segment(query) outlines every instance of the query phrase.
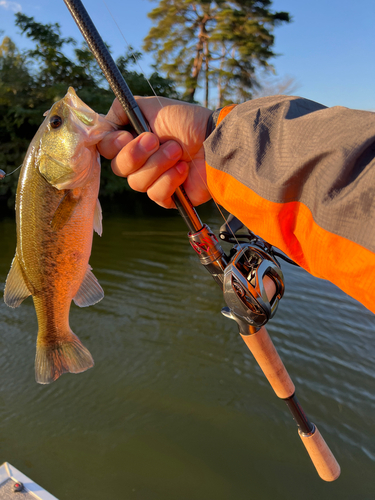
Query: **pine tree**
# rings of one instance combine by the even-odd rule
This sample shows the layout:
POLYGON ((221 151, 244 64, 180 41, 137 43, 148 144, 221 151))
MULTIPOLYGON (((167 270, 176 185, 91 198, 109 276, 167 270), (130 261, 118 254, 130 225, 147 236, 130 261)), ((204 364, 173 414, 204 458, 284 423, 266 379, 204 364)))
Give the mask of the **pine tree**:
POLYGON ((161 0, 158 6, 149 13, 149 17, 156 22, 145 39, 144 48, 148 51, 156 52, 158 68, 166 72, 169 77, 185 88, 184 98, 189 101, 194 101, 197 88, 203 79, 205 90, 205 106, 209 103, 209 90, 216 83, 218 87, 219 105, 223 105, 231 97, 240 102, 251 98, 253 88, 257 86, 256 75, 257 68, 272 68, 268 61, 276 55, 272 50, 274 39, 273 31, 275 27, 291 20, 287 12, 271 12, 271 0, 257 0, 217 1, 203 0, 196 1, 184 0, 161 0))

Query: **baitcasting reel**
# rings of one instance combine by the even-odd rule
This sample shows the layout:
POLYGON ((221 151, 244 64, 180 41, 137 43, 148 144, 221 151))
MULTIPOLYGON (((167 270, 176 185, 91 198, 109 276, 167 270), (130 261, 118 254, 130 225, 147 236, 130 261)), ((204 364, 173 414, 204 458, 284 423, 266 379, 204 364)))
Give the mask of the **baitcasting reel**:
POLYGON ((225 270, 224 275, 224 284, 223 291, 225 301, 233 314, 253 327, 257 329, 266 324, 274 315, 277 309, 279 301, 282 297, 284 292, 284 287, 283 274, 279 266, 271 254, 266 253, 257 245, 240 244, 234 247, 235 253, 225 270), (273 296, 269 299, 266 292, 265 283, 266 276, 273 281, 275 288, 273 296))
POLYGON ((273 247, 252 233, 237 219, 231 215, 226 224, 221 227, 219 236, 221 240, 234 244, 228 256, 224 253, 217 238, 207 225, 204 225, 200 231, 189 234, 190 243, 198 255, 202 264, 210 273, 223 290, 225 300, 230 310, 230 314, 225 309, 222 313, 238 321, 245 322, 255 331, 268 322, 274 315, 284 291, 284 283, 283 274, 276 259, 276 255, 292 262, 282 255, 274 251, 273 247), (268 298, 265 283, 267 278, 273 281, 275 290, 272 297, 268 298), (236 233, 242 229, 246 232, 236 235, 236 233))

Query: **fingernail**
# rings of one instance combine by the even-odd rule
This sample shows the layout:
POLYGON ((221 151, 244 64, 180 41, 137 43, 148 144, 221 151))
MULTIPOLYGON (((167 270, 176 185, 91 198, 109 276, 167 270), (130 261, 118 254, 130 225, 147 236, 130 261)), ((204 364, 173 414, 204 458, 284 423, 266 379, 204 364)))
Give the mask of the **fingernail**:
POLYGON ((185 174, 188 168, 188 166, 186 162, 179 162, 175 167, 176 169, 179 173, 181 175, 185 174))
POLYGON ((177 158, 181 156, 181 147, 178 143, 174 142, 170 142, 170 143, 166 145, 163 149, 164 154, 166 155, 168 159, 172 160, 177 158))
POLYGON ((148 152, 149 152, 153 150, 157 147, 158 143, 158 142, 157 138, 153 135, 149 134, 145 134, 145 135, 141 137, 139 143, 144 150, 148 152))

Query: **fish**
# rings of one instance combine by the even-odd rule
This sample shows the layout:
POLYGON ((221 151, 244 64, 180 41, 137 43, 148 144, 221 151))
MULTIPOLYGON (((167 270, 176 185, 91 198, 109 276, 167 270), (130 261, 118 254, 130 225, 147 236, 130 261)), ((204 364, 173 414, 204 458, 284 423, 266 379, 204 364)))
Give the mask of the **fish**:
POLYGON ((35 378, 38 383, 47 384, 56 380, 64 373, 80 373, 94 366, 92 355, 70 328, 69 315, 72 300, 80 307, 90 306, 102 300, 104 293, 89 264, 94 231, 102 235, 102 213, 98 196, 100 181, 100 157, 96 145, 106 135, 119 127, 94 111, 79 98, 71 86, 65 97, 54 103, 50 110, 44 114, 45 118, 29 146, 19 176, 16 197, 17 244, 14 258, 5 284, 4 301, 9 306, 16 309, 30 294, 33 300, 38 322, 35 363, 35 378))

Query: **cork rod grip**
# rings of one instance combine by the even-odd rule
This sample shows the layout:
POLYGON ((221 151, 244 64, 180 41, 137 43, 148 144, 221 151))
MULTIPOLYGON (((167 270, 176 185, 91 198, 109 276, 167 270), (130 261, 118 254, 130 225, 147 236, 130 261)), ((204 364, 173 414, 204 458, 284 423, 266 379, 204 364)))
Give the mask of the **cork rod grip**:
MULTIPOLYGON (((288 373, 271 340, 265 327, 262 327, 258 332, 248 335, 241 335, 278 397, 282 399, 294 399, 295 387, 288 373)), ((325 441, 314 424, 309 423, 313 431, 305 434, 299 428, 299 434, 304 445, 320 477, 326 481, 333 481, 339 477, 341 471, 339 465, 325 441)), ((265 289, 268 297, 271 298, 275 292, 275 286, 272 280, 266 276, 264 282, 265 289)))
POLYGON ((339 477, 341 470, 339 465, 318 429, 315 427, 314 432, 310 435, 305 435, 299 431, 299 434, 304 445, 320 477, 326 481, 334 481, 339 477))
POLYGON ((281 359, 278 354, 270 337, 265 327, 262 327, 257 333, 250 335, 241 335, 244 341, 254 357, 278 397, 282 399, 285 399, 293 395, 295 391, 295 387, 281 359))
MULTIPOLYGON (((270 337, 265 327, 262 327, 258 332, 248 335, 241 334, 241 336, 256 360, 270 384, 279 398, 285 399, 293 395, 295 391, 295 387, 281 359, 278 354, 270 337)), ((265 276, 264 284, 268 298, 272 298, 276 290, 275 284, 272 279, 265 276)))

